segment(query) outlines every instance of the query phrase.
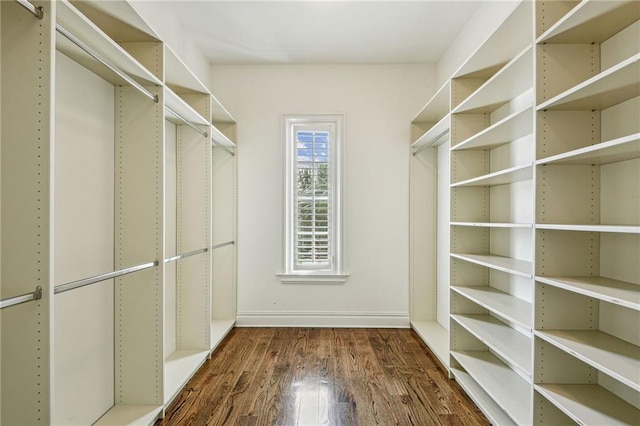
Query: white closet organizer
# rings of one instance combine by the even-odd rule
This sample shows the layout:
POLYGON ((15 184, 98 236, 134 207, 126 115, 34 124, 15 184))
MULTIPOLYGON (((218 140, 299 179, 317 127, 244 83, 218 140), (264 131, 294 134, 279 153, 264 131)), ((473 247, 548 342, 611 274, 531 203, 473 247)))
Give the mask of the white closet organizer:
POLYGON ((447 370, 449 363, 449 343, 448 332, 449 326, 448 275, 449 255, 436 250, 444 244, 448 245, 449 234, 448 211, 449 200, 448 193, 448 169, 439 165, 439 159, 444 155, 448 158, 450 121, 450 84, 448 80, 428 102, 412 121, 413 153, 410 164, 410 305, 410 316, 411 326, 428 346, 447 370))
POLYGON ((535 344, 535 384, 534 417, 536 423, 637 424, 640 418, 640 252, 640 33, 640 2, 564 2, 564 8, 547 10, 545 2, 536 3, 537 37, 537 136, 535 344))
POLYGON ((1 2, 2 176, 2 269, 1 424, 151 424, 233 326, 235 315, 235 205, 235 191, 234 123, 232 117, 126 2, 59 2, 1 2), (224 241, 215 242, 215 229, 226 229, 224 241), (214 162, 216 151, 222 151, 228 160, 214 162), (24 117, 37 117, 26 127, 24 117), (218 173, 226 178, 220 182, 213 182, 218 173), (223 147, 211 151, 212 141, 223 147), (226 251, 219 262, 216 251, 226 251))

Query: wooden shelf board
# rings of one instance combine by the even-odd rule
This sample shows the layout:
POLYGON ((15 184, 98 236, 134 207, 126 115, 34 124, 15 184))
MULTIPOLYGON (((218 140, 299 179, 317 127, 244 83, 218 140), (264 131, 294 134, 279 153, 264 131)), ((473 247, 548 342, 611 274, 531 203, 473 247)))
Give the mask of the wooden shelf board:
POLYGON ((479 113, 492 112, 500 106, 505 104, 531 88, 533 84, 533 60, 532 47, 528 46, 481 86, 454 109, 451 113, 479 113))
POLYGON ((451 318, 485 344, 496 353, 512 364, 514 364, 529 377, 531 377, 532 365, 532 339, 502 322, 489 315, 452 314, 451 318))
MULTIPOLYGON (((99 28, 78 11, 74 6, 67 1, 57 1, 56 17, 57 23, 93 49, 102 57, 143 85, 162 85, 161 81, 99 28)), ((127 82, 83 51, 61 34, 56 34, 56 48, 62 53, 113 84, 120 85, 127 85, 127 82)))
POLYGON ((447 371, 449 371, 449 332, 440 324, 436 321, 427 321, 411 320, 411 328, 419 335, 422 340, 433 353, 447 371))
POLYGON ((564 92, 541 104, 536 109, 541 110, 602 110, 640 95, 640 80, 638 76, 640 72, 640 53, 633 56, 564 92))
POLYGON ((177 350, 164 360, 164 401, 166 407, 177 395, 187 382, 193 376, 208 357, 209 350, 177 350))
POLYGON ((640 312, 640 285, 598 276, 536 276, 537 281, 590 297, 629 308, 640 312))
POLYGON ((463 260, 512 274, 525 277, 526 278, 532 278, 533 276, 532 272, 533 266, 532 262, 524 260, 489 254, 451 253, 451 256, 463 260))
POLYGON ((508 223, 486 222, 451 222, 450 225, 453 226, 478 227, 499 228, 532 228, 535 226, 531 223, 508 223))
POLYGON ((518 424, 530 424, 532 416, 531 409, 531 388, 529 383, 499 360, 496 356, 488 351, 452 351, 451 354, 466 371, 505 412, 518 424))
POLYGON ((557 230, 577 231, 586 232, 620 233, 639 234, 640 232, 640 226, 612 225, 588 225, 566 224, 535 224, 536 229, 557 230))
POLYGON ((465 180, 460 182, 452 183, 450 187, 475 186, 495 186, 509 184, 533 179, 533 164, 526 164, 513 167, 470 179, 465 180))
POLYGON ((411 121, 413 123, 438 122, 449 113, 450 105, 450 81, 448 78, 447 81, 442 85, 421 110, 411 121))
POLYGON ((93 426, 108 426, 119 425, 123 426, 128 425, 153 425, 162 413, 163 406, 147 405, 115 405, 97 421, 93 426))
POLYGON ((637 425, 640 417, 640 410, 598 385, 590 384, 537 384, 534 389, 572 419, 581 425, 637 425))
POLYGON ((211 323, 211 347, 210 352, 214 351, 224 339, 230 331, 234 328, 235 324, 235 320, 214 319, 211 323))
POLYGON ((450 121, 448 115, 444 117, 413 143, 411 147, 417 148, 425 146, 436 146, 441 144, 446 139, 442 138, 449 133, 450 127, 450 121))
POLYGON ((537 165, 554 164, 567 164, 600 165, 640 158, 640 133, 636 133, 630 135, 575 150, 569 152, 556 155, 536 161, 537 165))
POLYGON ((638 392, 640 391, 640 347, 634 345, 603 332, 595 330, 536 330, 536 335, 557 347, 616 379, 638 392))
POLYGON ((533 108, 530 107, 513 113, 480 132, 451 148, 453 150, 476 149, 492 149, 511 142, 517 139, 532 133, 533 129, 533 108))
POLYGON ((460 385, 476 404, 481 411, 482 411, 492 424, 504 426, 517 425, 493 400, 478 384, 467 372, 457 368, 452 368, 451 370, 456 381, 460 385))
MULTIPOLYGON (((211 126, 211 124, 188 104, 179 96, 169 88, 165 86, 165 104, 170 108, 187 120, 194 124, 198 125, 211 126)), ((165 118, 177 124, 183 124, 181 120, 176 119, 172 114, 165 110, 165 118)), ((205 129, 209 134, 209 128, 205 129)))
POLYGON ((640 4, 633 1, 583 1, 574 8, 538 38, 537 43, 601 43, 640 18, 640 4))
POLYGON ((495 288, 484 286, 469 287, 459 286, 452 286, 451 289, 456 292, 501 317, 518 324, 530 330, 532 329, 532 304, 509 294, 493 289, 495 288))

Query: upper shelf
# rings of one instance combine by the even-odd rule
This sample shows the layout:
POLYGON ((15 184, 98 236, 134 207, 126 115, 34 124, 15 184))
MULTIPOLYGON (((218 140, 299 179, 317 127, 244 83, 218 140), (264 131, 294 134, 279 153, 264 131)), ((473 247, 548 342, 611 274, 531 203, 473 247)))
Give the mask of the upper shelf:
POLYGON ((533 129, 533 109, 531 106, 513 113, 480 132, 465 140, 451 148, 452 150, 475 149, 492 149, 505 144, 532 133, 533 129))
POLYGON ((640 18, 640 1, 616 1, 612 0, 602 1, 584 0, 538 38, 537 43, 601 43, 640 18))
POLYGON ((479 112, 477 113, 491 112, 525 92, 532 87, 533 77, 533 59, 532 48, 530 44, 501 69, 454 109, 451 113, 479 112))
POLYGON ((435 123, 439 121, 448 114, 450 106, 449 104, 450 100, 450 80, 448 80, 431 98, 417 115, 413 118, 412 123, 435 123))
POLYGON ((453 188, 467 186, 495 186, 509 184, 533 179, 533 168, 531 164, 525 164, 474 178, 459 182, 453 183, 449 186, 453 188))
MULTIPOLYGON (((57 23, 92 49, 103 58, 138 82, 143 85, 163 85, 160 80, 91 21, 70 3, 66 0, 60 0, 57 4, 57 23)), ((124 85, 126 81, 78 47, 62 35, 57 35, 56 40, 56 46, 58 50, 113 84, 124 85)))
POLYGON ((502 23, 480 46, 459 69, 454 72, 452 78, 461 77, 471 74, 490 68, 494 68, 511 60, 527 46, 531 44, 532 23, 533 19, 532 14, 533 10, 532 6, 532 2, 524 0, 515 3, 514 8, 507 18, 502 23), (523 28, 529 28, 529 31, 523 30, 523 28))
POLYGON ((174 52, 171 48, 165 45, 165 84, 171 88, 175 92, 179 94, 188 93, 209 93, 207 87, 195 76, 178 56, 174 52))
POLYGON ((564 92, 541 104, 536 108, 540 110, 602 110, 640 95, 640 53, 633 56, 564 92))
POLYGON ((599 165, 608 164, 633 159, 640 158, 640 132, 629 135, 597 144, 581 148, 535 161, 537 165, 556 164, 570 164, 599 165))

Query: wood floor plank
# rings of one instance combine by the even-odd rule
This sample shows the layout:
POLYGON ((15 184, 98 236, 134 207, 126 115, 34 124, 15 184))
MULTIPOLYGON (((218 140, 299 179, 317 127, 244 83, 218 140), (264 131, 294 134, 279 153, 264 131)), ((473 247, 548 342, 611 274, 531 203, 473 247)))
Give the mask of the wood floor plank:
POLYGON ((449 378, 412 330, 403 329, 235 328, 181 392, 169 408, 164 419, 157 421, 156 426, 180 425, 297 426, 334 426, 413 425, 456 426, 488 425, 487 421, 455 382, 449 378))

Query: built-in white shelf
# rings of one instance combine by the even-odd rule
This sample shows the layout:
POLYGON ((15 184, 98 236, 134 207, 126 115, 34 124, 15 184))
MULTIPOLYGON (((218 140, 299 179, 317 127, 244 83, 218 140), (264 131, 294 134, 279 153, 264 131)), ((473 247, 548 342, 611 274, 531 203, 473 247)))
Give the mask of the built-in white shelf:
POLYGON ((235 320, 229 319, 228 320, 216 319, 211 322, 211 326, 210 330, 211 336, 211 350, 215 350, 228 334, 235 326, 235 320))
POLYGON ((542 330, 534 332, 539 337, 621 382, 640 392, 640 347, 637 346, 598 330, 542 330))
POLYGON ((445 142, 446 138, 444 137, 449 134, 450 126, 450 117, 447 115, 441 119, 432 127, 424 134, 415 141, 412 145, 413 148, 417 148, 429 146, 437 146, 445 142))
POLYGON ((456 145, 451 148, 452 150, 477 149, 492 149, 505 144, 532 133, 533 129, 533 106, 515 112, 511 114, 487 128, 456 145))
POLYGON ((188 381, 205 361, 209 354, 209 350, 177 350, 164 360, 164 385, 165 407, 173 400, 188 381))
POLYGON ((466 371, 456 368, 452 368, 451 371, 456 381, 472 399, 492 424, 496 425, 505 426, 516 425, 516 423, 504 412, 472 377, 466 371))
POLYGON ((536 280, 540 282, 580 294, 635 310, 640 312, 640 285, 599 276, 537 276, 536 280))
MULTIPOLYGON (((152 85, 161 86, 162 82, 98 27, 66 0, 56 1, 56 22, 110 63, 143 85, 152 85)), ((101 77, 113 84, 122 85, 128 84, 123 79, 83 51, 61 34, 56 34, 56 49, 63 53, 101 77)))
POLYGON ((537 110, 601 110, 640 95, 640 78, 640 52, 591 78, 575 86, 539 105, 537 110))
POLYGON ((531 223, 509 223, 487 222, 450 222, 451 226, 478 227, 483 228, 533 228, 534 225, 531 223))
MULTIPOLYGON (((211 124, 200 114, 172 90, 165 86, 165 105, 180 115, 185 119, 193 124, 199 125, 210 126, 211 124)), ((177 124, 183 124, 183 122, 177 118, 165 108, 165 118, 177 124)), ((206 132, 210 131, 207 127, 206 132)))
POLYGON ((534 389, 580 425, 605 425, 609 426, 620 425, 637 425, 640 418, 640 410, 598 385, 592 384, 537 384, 534 389))
POLYGON ((531 386, 519 375, 508 367, 489 351, 452 351, 451 354, 457 361, 475 381, 481 383, 484 390, 517 424, 526 425, 531 423, 531 386))
POLYGON ((490 254, 451 253, 452 257, 487 267, 527 278, 532 278, 533 263, 529 261, 490 254))
POLYGON ((449 113, 450 103, 450 80, 447 80, 429 100, 421 110, 411 121, 413 123, 434 123, 438 122, 449 113))
POLYGON ((448 372, 449 369, 449 332, 440 324, 436 321, 421 321, 411 320, 411 327, 435 355, 438 360, 439 360, 448 372))
POLYGON ((585 225, 563 224, 536 224, 536 229, 558 230, 575 231, 592 232, 615 233, 621 233, 640 234, 640 226, 612 225, 585 225))
POLYGON ((514 364, 529 377, 531 377, 532 360, 532 341, 531 337, 524 334, 489 315, 473 314, 454 314, 450 317, 509 363, 514 364))
POLYGON ((515 323, 529 330, 532 328, 532 304, 516 297, 487 286, 451 286, 452 290, 504 319, 515 323))
POLYGON ((163 406, 145 405, 115 405, 97 421, 93 426, 132 425, 151 425, 158 419, 162 411, 163 406))
POLYGON ((175 53, 171 48, 165 45, 165 82, 171 89, 177 92, 187 91, 193 93, 208 93, 207 87, 190 71, 188 67, 175 53))
POLYGON ((535 161, 537 165, 556 164, 598 165, 608 164, 633 159, 640 158, 640 133, 635 133, 630 135, 563 153, 535 161))
POLYGON ((533 60, 532 47, 528 46, 494 75, 455 108, 453 109, 452 114, 457 113, 487 113, 492 112, 502 105, 510 101, 531 88, 531 83, 533 74, 533 60))
POLYGON ((516 166, 481 176, 450 184, 452 188, 456 187, 471 186, 493 186, 504 185, 533 179, 533 164, 525 164, 516 166))
POLYGON ((599 43, 607 39, 640 18, 640 5, 635 1, 582 1, 538 38, 537 43, 599 43))

